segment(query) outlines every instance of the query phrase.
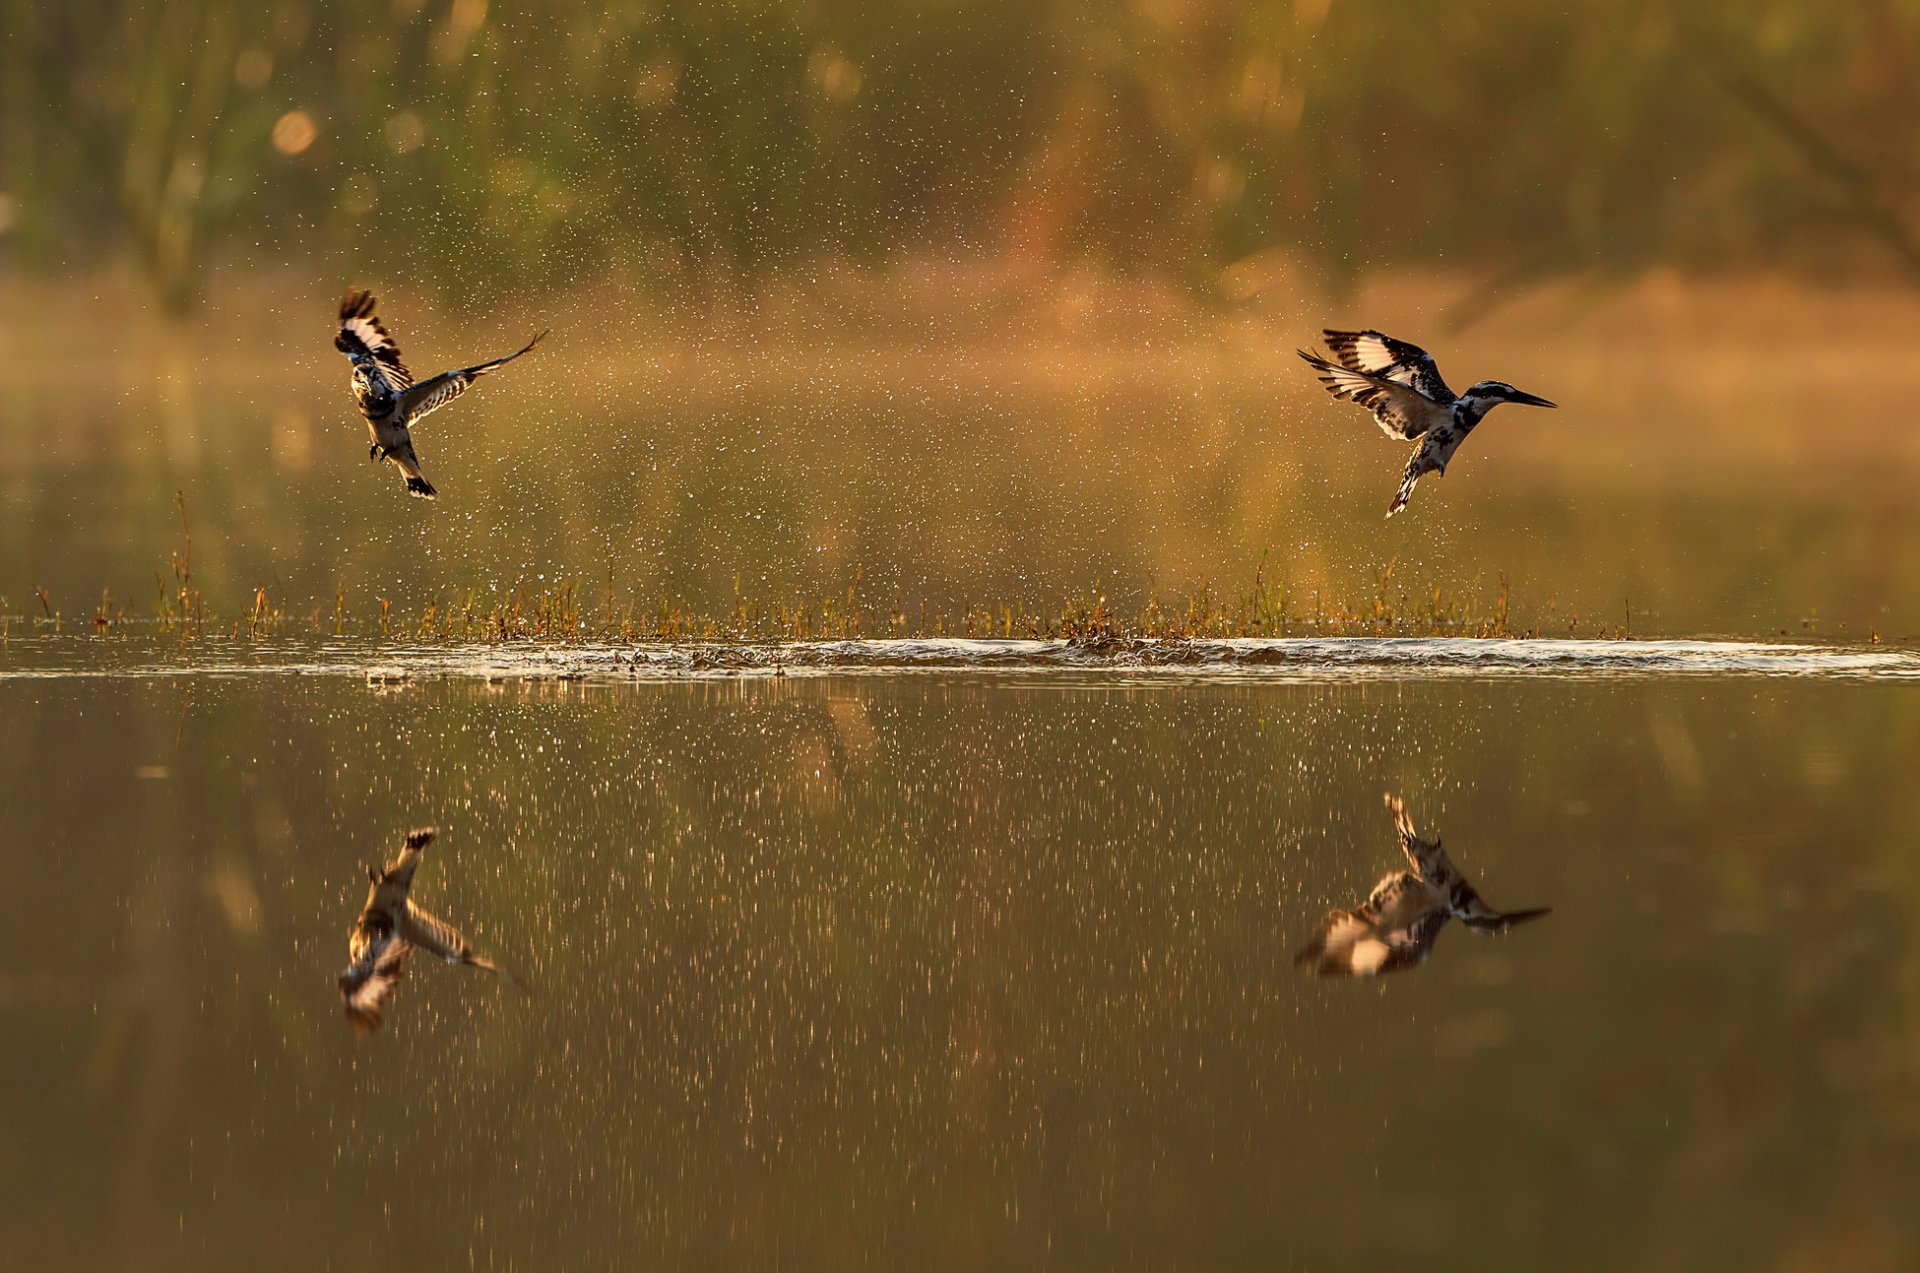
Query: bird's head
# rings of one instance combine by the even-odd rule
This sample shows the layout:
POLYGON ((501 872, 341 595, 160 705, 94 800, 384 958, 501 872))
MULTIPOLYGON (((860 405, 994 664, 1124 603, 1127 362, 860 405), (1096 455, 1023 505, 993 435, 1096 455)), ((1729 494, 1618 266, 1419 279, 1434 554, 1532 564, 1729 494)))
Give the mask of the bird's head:
POLYGON ((384 377, 378 373, 372 360, 360 355, 353 355, 351 388, 355 400, 362 408, 383 409, 392 395, 384 377))
POLYGON ((1484 410, 1500 403, 1512 403, 1552 408, 1557 404, 1539 396, 1520 390, 1505 382, 1489 380, 1477 383, 1460 396, 1464 399, 1475 400, 1484 410))

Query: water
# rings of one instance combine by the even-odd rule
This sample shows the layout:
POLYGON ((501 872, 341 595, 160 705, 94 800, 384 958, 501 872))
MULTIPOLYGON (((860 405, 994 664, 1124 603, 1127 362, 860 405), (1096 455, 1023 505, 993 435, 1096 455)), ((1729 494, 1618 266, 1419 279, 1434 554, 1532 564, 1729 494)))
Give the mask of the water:
POLYGON ((0 952, 0 1265, 77 1267, 1340 1268, 1404 1259, 1497 1268, 1909 1267, 1920 1258, 1920 842, 1908 757, 1920 742, 1920 564, 1907 528, 1919 455, 1868 378, 1835 382, 1867 313, 1888 330, 1920 320, 1908 296, 1667 283, 1526 297, 1459 336, 1435 327, 1458 284, 1377 285, 1340 312, 1432 343, 1450 374, 1500 376, 1566 405, 1496 415, 1405 517, 1381 521, 1402 452, 1305 377, 1290 350, 1341 314, 1280 294, 1231 314, 1018 296, 974 306, 930 286, 854 324, 826 291, 714 334, 534 297, 525 313, 441 312, 389 286, 390 322, 421 370, 556 331, 540 350, 424 426, 421 457, 444 498, 427 508, 367 462, 328 322, 340 290, 220 276, 204 311, 177 325, 92 287, 38 289, 1 371, 0 649, 0 885, 11 902, 0 952), (808 646, 423 643, 373 638, 383 600, 395 622, 572 584, 582 611, 835 604, 926 637, 977 606, 1053 616, 1070 597, 1105 594, 1122 618, 1202 592, 1229 607, 1255 580, 1289 585, 1290 639, 1204 642, 844 641, 808 646), (1320 979, 1293 962, 1320 922, 1404 865, 1382 794, 1395 793, 1494 907, 1553 912, 1499 937, 1447 925, 1422 964, 1375 979, 1320 979), (415 825, 436 824, 418 899, 533 980, 532 997, 472 971, 415 961, 380 1034, 356 1040, 333 987, 372 864, 415 825), (1322 603, 1487 609, 1507 585, 1520 641, 1338 639, 1304 622, 1322 603), (152 625, 190 550, 191 582, 218 617, 193 640, 152 625), (260 587, 283 617, 256 640, 229 635, 260 587))
POLYGON ((874 650, 442 650, 21 635, 0 656, 0 799, 13 851, 0 856, 10 938, 0 949, 1 1235, 20 1267, 417 1266, 1330 1268, 1408 1258, 1506 1268, 1746 1268, 1772 1261, 1896 1268, 1920 1252, 1915 951, 1920 932, 1920 823, 1903 757, 1920 738, 1911 654, 1866 647, 1284 643, 1131 650, 924 643, 879 666, 874 650), (1373 980, 1318 980, 1291 963, 1317 922, 1402 864, 1381 794, 1395 792, 1494 906, 1554 911, 1499 938, 1448 927, 1425 965, 1373 980), (415 824, 438 824, 417 897, 534 980, 531 998, 467 970, 416 961, 379 1035, 353 1038, 333 988, 370 864, 415 824))

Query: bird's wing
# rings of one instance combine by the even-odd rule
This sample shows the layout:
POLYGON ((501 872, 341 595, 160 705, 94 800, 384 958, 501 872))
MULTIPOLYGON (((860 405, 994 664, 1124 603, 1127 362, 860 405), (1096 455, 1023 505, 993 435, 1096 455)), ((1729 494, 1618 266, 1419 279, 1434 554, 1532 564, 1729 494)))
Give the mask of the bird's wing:
POLYGON ((476 951, 461 932, 451 925, 410 902, 401 920, 400 935, 428 952, 446 961, 466 964, 494 972, 500 971, 497 966, 476 951))
POLYGON ((532 983, 513 967, 499 962, 478 952, 459 931, 445 921, 410 903, 402 922, 402 933, 418 945, 443 959, 504 976, 522 991, 530 995, 535 992, 532 983))
POLYGON ((1488 906, 1472 887, 1462 880, 1449 902, 1449 910, 1468 928, 1484 934, 1503 932, 1508 928, 1550 914, 1552 908, 1535 908, 1511 912, 1499 912, 1488 906))
POLYGON ((372 960, 353 964, 338 980, 347 1019, 357 1034, 366 1034, 380 1028, 386 1003, 392 998, 404 973, 404 965, 413 947, 405 939, 395 938, 387 943, 372 960))
POLYGON ((1312 936, 1295 955, 1293 961, 1296 966, 1311 966, 1322 975, 1333 975, 1349 971, 1353 949, 1356 944, 1372 939, 1375 929, 1369 920, 1353 911, 1336 909, 1329 912, 1323 917, 1312 936))
POLYGON ((1387 947, 1387 956, 1376 971, 1380 973, 1392 972, 1424 962, 1431 952, 1438 935, 1451 917, 1445 910, 1435 910, 1419 918, 1402 928, 1381 934, 1380 942, 1387 947))
POLYGON ((1294 957, 1295 966, 1311 966, 1319 976, 1375 976, 1416 965, 1426 958, 1438 933, 1450 916, 1443 910, 1431 912, 1400 928, 1384 932, 1362 911, 1332 911, 1323 919, 1312 940, 1294 957))
POLYGON ((406 390, 401 397, 402 415, 409 425, 416 423, 423 417, 464 393, 476 379, 526 353, 539 343, 547 332, 543 331, 534 336, 526 346, 512 354, 470 367, 441 373, 406 390))
POLYGON ((1411 386, 1383 375, 1342 366, 1305 350, 1298 350, 1299 356, 1320 373, 1320 381, 1336 399, 1352 401, 1372 411, 1383 430, 1391 436, 1408 440, 1416 439, 1451 418, 1450 408, 1429 398, 1411 386))
POLYGON ((1373 330, 1352 332, 1325 328, 1323 335, 1330 350, 1344 367, 1388 378, 1407 385, 1431 400, 1450 405, 1456 397, 1443 379, 1432 356, 1420 347, 1373 330))
POLYGON ((334 342, 337 349, 351 358, 368 360, 375 371, 384 377, 393 392, 399 393, 413 384, 412 376, 403 363, 399 349, 375 313, 376 299, 370 292, 349 290, 342 301, 339 316, 339 328, 334 342))

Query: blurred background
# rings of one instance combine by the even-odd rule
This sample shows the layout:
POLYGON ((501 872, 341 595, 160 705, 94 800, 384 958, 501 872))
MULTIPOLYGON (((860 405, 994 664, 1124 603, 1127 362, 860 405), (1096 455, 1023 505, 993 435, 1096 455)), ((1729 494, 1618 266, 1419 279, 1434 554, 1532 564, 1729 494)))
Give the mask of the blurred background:
POLYGON ((1324 606, 1484 617, 1504 595, 1519 629, 1893 641, 1920 636, 1920 437, 1903 410, 1920 361, 1920 0, 1140 0, 1106 3, 492 3, 487 0, 0 0, 0 811, 0 894, 27 898, 1 951, 0 1264, 163 1268, 261 1264, 1038 1267, 1342 1267, 1473 1254, 1487 1268, 1911 1269, 1920 1250, 1920 793, 1899 763, 1920 737, 1906 663, 1834 677, 1600 674, 1600 659, 1529 677, 1253 667, 1245 678, 1020 672, 619 682, 456 677, 382 644, 314 658, 305 633, 366 632, 571 588, 581 610, 835 610, 871 633, 1107 600, 1121 617, 1259 594, 1303 631, 1324 606), (1429 966, 1374 986, 1311 980, 1289 958, 1327 911, 1353 905, 1397 860, 1381 792, 1399 792, 1495 904, 1556 911, 1501 942, 1450 931, 1429 966), (1378 327, 1432 349, 1455 387, 1497 377, 1562 405, 1504 409, 1389 523, 1404 447, 1322 391, 1294 354, 1328 326, 1378 327), (369 862, 424 822, 441 827, 421 899, 536 977, 535 999, 421 966, 383 1036, 358 1044, 341 1023, 333 986, 369 862), (332 335, 343 290, 365 286, 421 376, 549 339, 418 430, 433 505, 372 465, 332 335), (220 622, 279 610, 270 641, 121 640, 197 591, 220 622))
POLYGON ((1246 588, 1264 560, 1299 596, 1372 594, 1384 570, 1412 597, 1487 598, 1506 581, 1539 624, 1632 620, 1639 632, 1920 632, 1905 493, 1920 452, 1858 360, 1904 377, 1917 306, 1920 5, 1793 3, 1355 3, 550 3, 533 10, 473 0, 3 3, 0 12, 0 286, 6 287, 0 593, 18 613, 37 585, 90 610, 103 587, 137 610, 176 547, 184 494, 207 589, 235 605, 263 586, 293 609, 344 593, 422 606, 460 589, 507 590, 564 577, 700 607, 856 593, 874 607, 1052 606, 1070 592, 1108 592, 1123 607, 1246 588), (1355 409, 1329 404, 1291 355, 1327 324, 1378 326, 1431 347, 1456 385, 1497 376, 1562 402, 1555 415, 1509 409, 1391 526, 1379 521, 1403 457, 1355 409), (424 429, 422 463, 447 498, 426 509, 366 465, 329 319, 347 285, 370 286, 418 374, 504 352, 548 325, 552 342, 424 429))

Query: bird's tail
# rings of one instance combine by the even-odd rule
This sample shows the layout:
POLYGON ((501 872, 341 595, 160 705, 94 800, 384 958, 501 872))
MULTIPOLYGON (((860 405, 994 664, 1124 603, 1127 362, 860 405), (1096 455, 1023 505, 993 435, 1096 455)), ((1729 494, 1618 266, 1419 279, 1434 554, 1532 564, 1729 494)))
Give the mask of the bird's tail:
POLYGON ((1416 832, 1402 798, 1391 793, 1383 793, 1383 803, 1393 817, 1397 831, 1403 839, 1415 838, 1416 832))
POLYGON ((421 853, 434 839, 437 833, 433 827, 411 829, 407 834, 401 852, 395 860, 378 878, 389 880, 404 887, 410 886, 411 880, 420 860, 421 853))
POLYGON ((1410 501, 1415 487, 1422 474, 1416 454, 1415 460, 1409 463, 1402 480, 1390 504, 1386 517, 1391 518, 1405 509, 1410 501))
POLYGON ((406 491, 412 496, 429 500, 436 499, 437 491, 425 478, 420 469, 410 438, 404 436, 392 446, 384 448, 383 458, 394 465, 404 478, 406 491))
POLYGON ((1445 854, 1439 841, 1427 841, 1419 836, 1402 799, 1391 793, 1383 793, 1383 803, 1393 817, 1402 849, 1414 871, 1428 884, 1443 888, 1448 879, 1457 875, 1445 854))

